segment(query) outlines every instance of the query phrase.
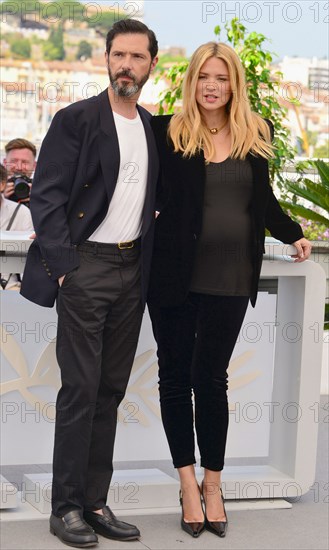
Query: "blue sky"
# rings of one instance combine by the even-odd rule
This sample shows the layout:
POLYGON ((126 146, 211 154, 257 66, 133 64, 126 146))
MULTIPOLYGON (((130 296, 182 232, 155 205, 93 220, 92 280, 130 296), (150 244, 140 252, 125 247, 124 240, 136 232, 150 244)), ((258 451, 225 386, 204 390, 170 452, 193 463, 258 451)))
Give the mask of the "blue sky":
MULTIPOLYGON (((144 22, 154 30, 158 38, 160 47, 171 45, 186 47, 187 55, 191 55, 199 45, 214 38, 213 30, 216 25, 220 25, 223 29, 222 39, 226 38, 224 27, 225 22, 237 15, 249 31, 261 32, 270 39, 272 43, 266 43, 266 47, 277 54, 281 59, 284 55, 306 57, 328 57, 329 39, 329 1, 312 1, 246 0, 242 1, 158 0, 144 0, 144 22)), ((111 2, 95 0, 94 4, 98 4, 104 9, 114 9, 118 6, 123 7, 128 14, 133 13, 134 7, 138 2, 131 0, 111 2)))

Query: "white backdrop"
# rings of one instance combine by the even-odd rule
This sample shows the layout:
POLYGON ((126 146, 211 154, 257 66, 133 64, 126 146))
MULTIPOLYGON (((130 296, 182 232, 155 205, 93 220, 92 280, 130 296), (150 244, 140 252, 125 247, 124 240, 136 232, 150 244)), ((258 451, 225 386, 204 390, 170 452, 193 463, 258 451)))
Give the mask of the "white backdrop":
MULTIPOLYGON (((54 429, 55 401, 60 382, 59 371, 55 356, 56 316, 55 309, 42 308, 29 302, 13 291, 1 292, 1 415, 2 419, 1 438, 1 464, 33 464, 51 463, 54 429)), ((269 416, 272 391, 274 344, 274 328, 276 296, 260 292, 256 309, 249 307, 241 333, 230 364, 230 383, 229 387, 230 421, 227 457, 260 457, 268 455, 270 427, 269 416)), ((126 396, 119 409, 117 440, 115 450, 115 460, 147 460, 170 459, 169 451, 162 426, 158 401, 158 383, 156 347, 147 310, 144 316, 138 348, 126 396)))
MULTIPOLYGON (((323 327, 323 311, 326 283, 325 272, 316 260, 294 264, 287 255, 295 253, 294 247, 266 238, 261 279, 277 281, 277 296, 260 294, 256 309, 249 309, 230 366, 230 420, 227 456, 233 459, 232 464, 225 467, 225 493, 228 498, 269 498, 301 495, 309 491, 315 477, 319 417, 323 327), (250 494, 249 487, 257 493, 250 494)), ((1 381, 0 392, 2 425, 1 432, 1 455, 3 464, 51 463, 52 453, 56 394, 60 386, 59 372, 54 353, 54 341, 56 333, 56 311, 38 307, 24 300, 15 291, 0 292, 1 306, 1 381)), ((116 461, 170 459, 159 413, 155 346, 148 316, 146 312, 128 391, 119 411, 119 422, 115 457, 116 461)), ((2 272, 23 271, 26 251, 31 242, 28 237, 14 232, 0 234, 0 263, 2 272)))

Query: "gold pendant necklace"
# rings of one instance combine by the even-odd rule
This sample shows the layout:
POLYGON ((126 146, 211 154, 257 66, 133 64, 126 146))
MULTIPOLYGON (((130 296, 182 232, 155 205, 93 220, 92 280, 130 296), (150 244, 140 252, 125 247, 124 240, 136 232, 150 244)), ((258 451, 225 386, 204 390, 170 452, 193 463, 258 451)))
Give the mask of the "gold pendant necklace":
POLYGON ((225 127, 227 123, 227 119, 223 125, 219 127, 209 128, 210 133, 214 135, 215 135, 222 131, 225 127))

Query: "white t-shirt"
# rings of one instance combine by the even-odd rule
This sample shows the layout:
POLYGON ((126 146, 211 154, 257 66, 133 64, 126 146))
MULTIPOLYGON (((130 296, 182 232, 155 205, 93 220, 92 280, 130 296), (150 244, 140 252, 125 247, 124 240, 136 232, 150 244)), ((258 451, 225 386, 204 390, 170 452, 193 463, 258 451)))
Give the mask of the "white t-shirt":
POLYGON ((88 240, 109 243, 125 242, 137 239, 141 234, 143 210, 146 192, 148 165, 148 151, 144 127, 138 112, 135 119, 129 119, 113 112, 119 144, 120 154, 120 165, 117 183, 106 217, 88 240))
MULTIPOLYGON (((29 208, 22 204, 19 208, 16 214, 15 218, 11 227, 9 231, 29 231, 33 232, 33 226, 31 214, 29 208)), ((1 196, 0 209, 0 230, 5 231, 14 212, 18 204, 1 196)))
MULTIPOLYGON (((22 204, 18 209, 14 220, 10 229, 10 231, 31 231, 31 236, 33 232, 33 226, 31 214, 29 208, 22 204)), ((0 196, 0 230, 5 231, 13 214, 15 210, 18 205, 16 202, 6 199, 2 196, 0 196)), ((8 280, 7 284, 5 288, 8 289, 16 285, 18 280, 16 274, 1 273, 1 277, 6 280, 8 280)))

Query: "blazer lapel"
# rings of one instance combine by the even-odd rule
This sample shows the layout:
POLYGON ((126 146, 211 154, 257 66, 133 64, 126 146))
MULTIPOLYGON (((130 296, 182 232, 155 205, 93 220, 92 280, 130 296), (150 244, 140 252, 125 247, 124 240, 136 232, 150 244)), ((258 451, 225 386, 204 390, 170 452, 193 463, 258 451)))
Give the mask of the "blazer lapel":
POLYGON ((108 96, 108 90, 106 89, 98 96, 99 104, 100 123, 99 142, 99 150, 100 160, 105 182, 109 202, 111 201, 115 188, 118 177, 120 162, 120 155, 119 144, 116 130, 112 111, 108 96))

